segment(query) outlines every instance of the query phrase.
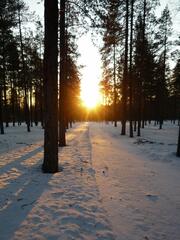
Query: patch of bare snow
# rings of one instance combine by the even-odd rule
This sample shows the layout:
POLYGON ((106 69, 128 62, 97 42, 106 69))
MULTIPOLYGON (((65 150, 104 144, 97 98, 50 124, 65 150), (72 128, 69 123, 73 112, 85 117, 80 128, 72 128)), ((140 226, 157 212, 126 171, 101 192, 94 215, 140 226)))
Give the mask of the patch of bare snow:
POLYGON ((108 211, 108 216, 111 221, 117 240, 180 240, 180 189, 179 185, 180 179, 180 163, 174 153, 176 149, 177 131, 178 127, 167 123, 163 130, 158 130, 154 126, 150 126, 142 130, 142 138, 135 137, 131 139, 127 136, 121 136, 120 124, 116 129, 112 124, 90 123, 90 135, 92 146, 92 153, 93 165, 96 171, 96 178, 100 191, 101 198, 104 208, 108 211), (145 142, 138 139, 145 139, 145 142), (138 140, 142 143, 137 144, 138 140))
POLYGON ((26 146, 28 148, 29 147, 38 141, 42 141, 44 131, 43 133, 43 131, 41 126, 31 128, 31 132, 27 132, 27 128, 25 124, 21 124, 23 125, 13 127, 11 123, 10 126, 6 128, 5 129, 5 134, 1 135, 0 136, 0 154, 4 152, 12 151, 12 149, 21 149, 21 148, 26 146))

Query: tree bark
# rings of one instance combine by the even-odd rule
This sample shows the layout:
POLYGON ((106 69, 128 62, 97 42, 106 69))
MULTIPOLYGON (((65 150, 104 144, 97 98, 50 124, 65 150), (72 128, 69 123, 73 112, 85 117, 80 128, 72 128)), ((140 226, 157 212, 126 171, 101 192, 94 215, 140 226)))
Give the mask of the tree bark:
POLYGON ((27 84, 28 86, 27 82, 25 68, 24 50, 22 35, 21 19, 21 15, 20 8, 18 10, 18 22, 19 28, 20 44, 20 48, 22 64, 22 74, 24 85, 24 95, 25 93, 24 100, 25 108, 24 110, 25 114, 25 118, 27 126, 27 131, 30 132, 30 114, 28 102, 28 93, 27 84))
POLYGON ((126 0, 126 21, 125 38, 125 51, 124 68, 123 76, 122 87, 122 110, 123 108, 122 115, 122 124, 121 135, 125 135, 126 133, 126 127, 127 109, 127 84, 128 66, 128 35, 129 29, 128 31, 129 19, 129 0, 126 0))
POLYGON ((179 132, 178 139, 177 150, 176 154, 179 158, 180 156, 180 125, 179 127, 179 132))
POLYGON ((117 123, 116 108, 117 97, 116 84, 116 48, 115 43, 114 41, 113 48, 114 51, 113 56, 114 65, 113 70, 113 76, 114 92, 114 97, 113 101, 114 100, 113 104, 114 106, 113 105, 114 109, 114 127, 117 127, 117 123))
POLYGON ((60 80, 59 99, 59 146, 64 147, 62 146, 66 146, 66 138, 65 134, 66 130, 66 118, 65 114, 66 112, 65 110, 66 90, 66 47, 65 26, 65 6, 66 2, 65 0, 61 0, 60 3, 60 80))
POLYGON ((2 88, 0 85, 0 128, 1 134, 4 134, 3 117, 3 108, 2 93, 2 88))
POLYGON ((133 81, 132 77, 133 79, 132 68, 132 60, 133 44, 133 28, 134 12, 134 0, 131 0, 131 16, 130 33, 130 61, 129 66, 130 64, 129 69, 129 136, 132 137, 133 137, 133 122, 132 124, 133 118, 132 120, 133 112, 132 104, 133 88, 133 81))
POLYGON ((42 167, 43 172, 48 173, 54 173, 58 171, 58 84, 57 75, 58 63, 57 65, 58 57, 58 46, 57 48, 58 42, 58 0, 45 0, 44 4, 45 8, 45 40, 44 63, 44 99, 45 109, 44 113, 45 119, 45 124, 44 147, 44 161, 42 167))

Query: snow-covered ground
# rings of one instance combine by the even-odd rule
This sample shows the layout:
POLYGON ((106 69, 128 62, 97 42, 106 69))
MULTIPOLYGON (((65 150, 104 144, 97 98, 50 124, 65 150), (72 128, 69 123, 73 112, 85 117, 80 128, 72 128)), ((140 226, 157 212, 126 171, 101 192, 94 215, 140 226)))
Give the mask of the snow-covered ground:
POLYGON ((175 156, 178 127, 167 122, 162 130, 151 125, 142 130, 142 137, 131 139, 127 136, 120 136, 120 122, 115 129, 112 124, 98 123, 77 123, 67 133, 67 146, 59 150, 59 160, 63 171, 53 175, 41 173, 41 166, 43 158, 43 130, 39 127, 33 127, 31 133, 26 133, 25 126, 8 128, 5 135, 0 135, 0 240, 17 239, 46 240, 58 239, 65 240, 78 239, 76 240, 86 239, 109 240, 113 239, 122 240, 180 240, 180 160, 175 156))

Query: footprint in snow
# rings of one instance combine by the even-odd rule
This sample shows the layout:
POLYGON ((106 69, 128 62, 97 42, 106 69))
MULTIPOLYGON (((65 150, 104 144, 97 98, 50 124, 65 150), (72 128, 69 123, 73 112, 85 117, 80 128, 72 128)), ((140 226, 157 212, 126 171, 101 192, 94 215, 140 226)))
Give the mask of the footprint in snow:
POLYGON ((104 176, 108 176, 108 167, 106 165, 104 169, 102 172, 104 176))
POLYGON ((154 201, 154 202, 158 200, 158 196, 156 195, 150 194, 146 194, 146 196, 149 200, 154 201))

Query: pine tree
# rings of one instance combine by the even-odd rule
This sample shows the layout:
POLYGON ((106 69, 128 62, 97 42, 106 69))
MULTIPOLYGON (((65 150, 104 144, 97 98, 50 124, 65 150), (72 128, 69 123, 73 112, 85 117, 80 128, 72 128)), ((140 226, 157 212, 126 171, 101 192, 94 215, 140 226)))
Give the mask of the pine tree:
POLYGON ((132 107, 133 103, 133 70, 132 72, 133 68, 133 36, 134 18, 134 4, 135 0, 131 0, 131 6, 130 23, 130 43, 129 52, 130 50, 129 57, 129 133, 130 137, 133 137, 133 105, 132 107))
POLYGON ((159 32, 157 35, 157 36, 159 39, 159 45, 161 48, 160 56, 159 60, 159 64, 160 68, 158 72, 159 72, 159 83, 161 87, 161 92, 160 90, 158 98, 159 110, 159 128, 162 129, 163 122, 164 116, 164 110, 165 94, 166 76, 167 66, 168 48, 170 44, 169 39, 168 39, 171 34, 171 30, 172 23, 170 13, 168 7, 166 6, 162 13, 162 14, 159 20, 159 32))
POLYGON ((126 129, 127 111, 127 101, 128 83, 128 55, 129 47, 128 49, 129 33, 129 0, 126 0, 126 9, 125 26, 126 24, 125 31, 125 45, 124 62, 123 78, 122 83, 122 110, 123 108, 122 115, 122 124, 121 135, 125 135, 126 133, 126 129))
POLYGON ((66 0, 61 0, 60 3, 60 80, 59 99, 59 146, 64 147, 62 146, 66 146, 66 134, 65 136, 66 128, 66 108, 65 104, 66 104, 67 91, 67 87, 66 68, 66 57, 67 53, 66 48, 66 35, 65 31, 66 31, 65 27, 66 21, 65 23, 66 0))
POLYGON ((44 4, 45 8, 45 39, 44 62, 44 84, 45 114, 44 112, 45 118, 45 125, 44 146, 44 161, 42 167, 43 172, 50 173, 54 173, 58 171, 58 86, 57 77, 58 45, 58 1, 45 0, 44 4))
MULTIPOLYGON (((180 122, 180 59, 178 59, 175 67, 173 71, 173 94, 175 99, 176 107, 176 111, 177 111, 175 115, 178 117, 178 122, 180 122)), ((180 157, 180 126, 179 124, 179 128, 178 139, 176 155, 179 157, 180 157)))
POLYGON ((103 37, 104 46, 101 50, 103 64, 106 69, 104 69, 104 74, 105 72, 104 78, 108 79, 106 73, 108 73, 109 81, 109 85, 113 86, 112 93, 112 118, 114 121, 114 125, 116 128, 117 124, 117 98, 118 94, 117 83, 118 76, 117 72, 118 68, 117 62, 117 56, 119 56, 119 51, 118 46, 120 42, 120 37, 122 28, 119 21, 121 16, 121 5, 123 4, 118 1, 109 1, 108 7, 107 10, 107 15, 105 15, 102 19, 102 27, 104 28, 103 37))
POLYGON ((0 108, 1 133, 4 133, 3 122, 2 123, 3 119, 6 123, 6 126, 8 126, 7 104, 7 56, 8 52, 7 50, 9 43, 12 39, 12 28, 17 25, 16 24, 16 15, 17 5, 16 1, 10 0, 2 0, 0 3, 0 67, 0 96, 1 110, 0 108))
POLYGON ((21 70, 21 74, 24 90, 24 111, 27 127, 27 131, 30 132, 30 113, 29 104, 28 89, 28 85, 29 85, 26 73, 27 69, 26 70, 26 65, 24 53, 24 45, 22 31, 22 13, 25 8, 25 3, 19 0, 18 1, 18 6, 17 13, 18 17, 17 22, 18 20, 19 39, 20 44, 21 62, 22 65, 21 70))

